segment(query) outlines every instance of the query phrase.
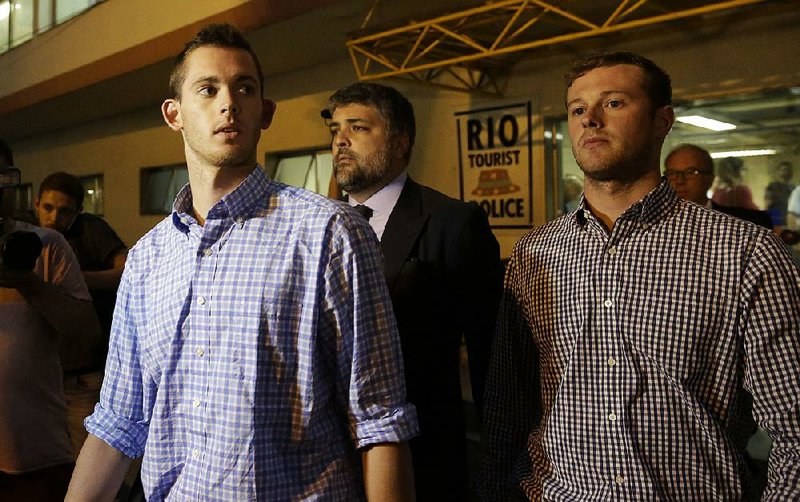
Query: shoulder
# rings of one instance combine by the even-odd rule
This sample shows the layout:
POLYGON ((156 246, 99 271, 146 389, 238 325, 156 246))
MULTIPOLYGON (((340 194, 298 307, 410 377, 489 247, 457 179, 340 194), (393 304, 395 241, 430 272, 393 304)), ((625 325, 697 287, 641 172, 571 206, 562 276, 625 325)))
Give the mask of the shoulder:
POLYGON ((772 219, 766 211, 755 210, 747 208, 728 206, 720 205, 716 205, 712 208, 718 211, 766 228, 772 229, 772 219))
POLYGON ((345 202, 329 198, 310 191, 270 180, 265 189, 265 196, 254 217, 261 219, 262 228, 279 229, 289 231, 302 242, 311 247, 330 245, 333 241, 341 243, 347 241, 351 242, 363 240, 374 233, 365 219, 359 215, 345 202))
POLYGON ((88 213, 81 213, 77 216, 74 225, 80 225, 86 227, 109 227, 108 223, 102 218, 94 214, 88 213))
POLYGON ((57 248, 70 249, 64 237, 60 232, 47 228, 37 226, 24 222, 17 221, 14 227, 14 231, 31 232, 36 234, 42 243, 43 247, 53 247, 57 248))
POLYGON ((415 182, 409 178, 409 188, 412 194, 416 191, 419 195, 421 204, 423 211, 430 213, 435 219, 437 217, 445 219, 451 223, 455 221, 464 220, 488 220, 485 213, 476 202, 466 202, 449 196, 439 191, 432 188, 415 182))
POLYGON ((742 252, 746 255, 760 242, 767 241, 777 237, 772 229, 744 219, 740 216, 705 207, 686 201, 680 201, 676 207, 675 218, 669 218, 664 222, 671 231, 680 236, 683 242, 689 242, 695 245, 718 250, 720 256, 728 256, 742 252))
POLYGON ((177 229, 173 220, 175 214, 171 214, 163 219, 137 241, 129 251, 126 263, 126 269, 132 269, 137 267, 137 264, 147 264, 165 249, 175 249, 175 240, 185 238, 185 235, 177 229))

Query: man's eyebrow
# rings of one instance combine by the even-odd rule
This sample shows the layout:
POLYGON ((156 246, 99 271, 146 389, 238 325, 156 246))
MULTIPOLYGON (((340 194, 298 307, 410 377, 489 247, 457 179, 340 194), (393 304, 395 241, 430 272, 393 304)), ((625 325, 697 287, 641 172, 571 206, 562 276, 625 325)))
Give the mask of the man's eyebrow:
POLYGON ((196 86, 200 84, 217 83, 219 82, 219 78, 215 76, 201 76, 196 79, 196 80, 192 82, 192 86, 196 86))
MULTIPOLYGON (((344 122, 350 124, 360 122, 370 123, 367 119, 361 118, 355 117, 357 118, 348 118, 344 120, 344 122)), ((337 121, 332 121, 328 123, 329 127, 337 126, 340 126, 340 123, 337 121)))
MULTIPOLYGON (((202 84, 216 84, 222 81, 218 76, 212 75, 207 76, 200 76, 194 81, 192 85, 195 86, 202 84)), ((257 83, 258 79, 254 76, 249 74, 240 74, 235 77, 235 83, 250 82, 257 83)))
MULTIPOLYGON (((626 96, 630 96, 632 94, 628 91, 622 90, 617 90, 611 89, 613 90, 608 90, 600 92, 600 96, 604 98, 610 95, 615 94, 621 94, 626 96)), ((573 104, 577 102, 585 103, 584 99, 580 97, 575 98, 566 102, 566 107, 569 108, 573 104)))
POLYGON ((256 76, 249 74, 240 74, 236 76, 236 82, 250 81, 254 82, 258 82, 258 78, 256 76))

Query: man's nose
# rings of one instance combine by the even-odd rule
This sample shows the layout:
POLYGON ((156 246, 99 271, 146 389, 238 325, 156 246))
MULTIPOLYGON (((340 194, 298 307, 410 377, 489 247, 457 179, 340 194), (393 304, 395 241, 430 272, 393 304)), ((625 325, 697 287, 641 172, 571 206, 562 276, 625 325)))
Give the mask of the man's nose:
POLYGON ((584 128, 594 128, 602 126, 602 108, 594 107, 587 107, 584 113, 581 117, 581 121, 584 128))
POLYGON ((221 113, 234 115, 238 114, 240 110, 240 106, 237 101, 236 95, 229 91, 225 92, 221 91, 220 93, 221 97, 221 113))
POLYGON ((348 146, 350 145, 349 137, 344 130, 340 130, 335 133, 333 137, 333 144, 339 147, 348 146))

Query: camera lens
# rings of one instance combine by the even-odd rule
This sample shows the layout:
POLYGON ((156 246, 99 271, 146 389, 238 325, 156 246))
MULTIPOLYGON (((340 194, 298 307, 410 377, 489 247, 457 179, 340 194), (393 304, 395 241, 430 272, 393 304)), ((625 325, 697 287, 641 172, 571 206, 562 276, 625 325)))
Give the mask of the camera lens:
POLYGON ((42 244, 40 239, 36 233, 25 231, 18 231, 9 233, 0 243, 0 252, 4 266, 9 269, 20 271, 29 271, 34 269, 36 262, 42 250, 42 244))

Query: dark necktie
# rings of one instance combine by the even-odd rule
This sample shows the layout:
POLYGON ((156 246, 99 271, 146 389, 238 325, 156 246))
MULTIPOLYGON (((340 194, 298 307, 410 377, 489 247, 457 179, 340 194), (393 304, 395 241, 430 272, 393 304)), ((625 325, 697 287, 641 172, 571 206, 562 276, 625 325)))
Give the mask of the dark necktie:
POLYGON ((353 208, 363 217, 368 221, 370 221, 369 220, 373 214, 373 210, 367 206, 360 204, 357 205, 353 208))

